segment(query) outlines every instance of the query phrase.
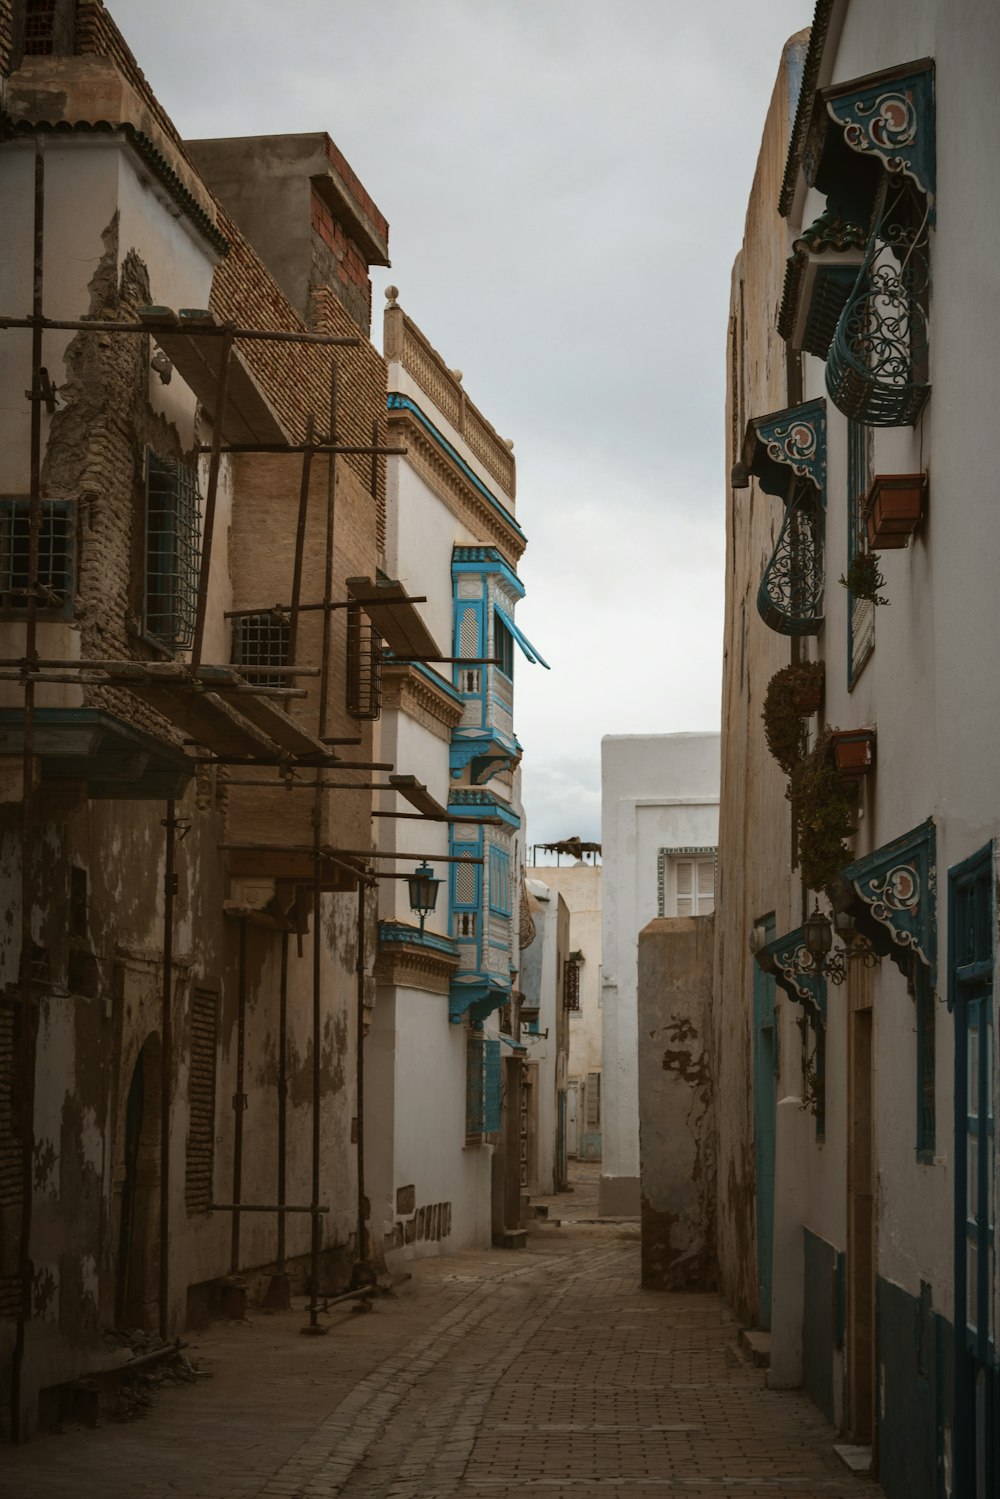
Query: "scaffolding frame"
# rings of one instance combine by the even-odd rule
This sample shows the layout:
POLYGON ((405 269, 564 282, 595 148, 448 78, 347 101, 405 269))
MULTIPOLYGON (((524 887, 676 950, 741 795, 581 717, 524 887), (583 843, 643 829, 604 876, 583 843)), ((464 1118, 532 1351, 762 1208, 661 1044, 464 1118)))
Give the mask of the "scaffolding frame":
MULTIPOLYGON (((357 1241, 353 1282, 372 1283, 364 1187, 364 1064, 366 893, 381 880, 407 877, 376 867, 376 858, 418 860, 420 855, 329 848, 321 842, 321 812, 328 792, 392 790, 419 808, 413 813, 374 813, 452 821, 413 777, 399 777, 400 784, 324 779, 326 770, 394 770, 392 764, 344 760, 333 747, 356 742, 327 735, 331 680, 330 616, 335 609, 383 602, 352 589, 348 600, 332 598, 335 525, 335 457, 371 456, 370 493, 376 498, 379 457, 406 453, 407 448, 381 444, 379 420, 374 418, 370 445, 339 442, 337 347, 359 347, 362 337, 236 326, 198 312, 179 319, 168 309, 151 307, 139 321, 48 319, 44 314, 45 140, 38 132, 34 139, 31 316, 0 315, 0 329, 31 332, 28 534, 23 656, 0 658, 0 680, 22 683, 20 957, 12 1001, 20 1007, 19 1043, 21 1166, 19 1262, 21 1293, 12 1368, 11 1435, 21 1440, 21 1395, 27 1321, 31 1319, 31 1268, 37 1002, 41 987, 34 971, 33 921, 36 905, 38 815, 34 774, 37 687, 49 683, 125 688, 135 694, 162 691, 166 679, 175 693, 212 702, 247 726, 236 710, 251 707, 260 727, 247 754, 199 754, 193 763, 280 769, 278 778, 233 783, 313 791, 314 842, 305 851, 311 859, 312 995, 311 1202, 287 1203, 287 1055, 288 945, 293 923, 280 923, 279 1036, 277 1203, 257 1204, 242 1201, 243 1095, 246 1007, 246 930, 250 914, 239 913, 236 1085, 232 1201, 208 1204, 211 1211, 231 1213, 230 1274, 239 1270, 241 1217, 246 1211, 276 1214, 276 1268, 286 1287, 286 1215, 307 1212, 311 1220, 309 1333, 325 1332, 318 1319, 327 1302, 319 1290, 322 1220, 331 1207, 321 1202, 321 1054, 322 1008, 320 911, 331 868, 358 892, 356 981, 357 1241), (209 455, 192 643, 188 661, 41 658, 38 651, 39 604, 47 590, 39 577, 43 517, 41 410, 55 411, 56 391, 42 362, 45 332, 76 332, 152 338, 167 328, 220 343, 211 443, 196 445, 194 452, 209 455), (253 666, 216 668, 202 664, 219 482, 223 454, 297 454, 302 460, 291 594, 288 604, 269 606, 289 623, 288 665, 260 667, 269 685, 256 685, 253 666), (316 437, 316 413, 308 413, 304 443, 226 443, 223 432, 234 347, 242 340, 310 345, 331 349, 327 435, 316 437), (328 457, 324 599, 303 604, 301 589, 313 457, 328 457), (300 679, 319 677, 319 734, 311 736, 280 709, 308 694, 300 679), (299 661, 299 616, 315 609, 324 612, 320 666, 299 661), (293 743, 273 741, 267 734, 279 725, 293 743), (271 685, 276 674, 287 686, 271 685)), ((162 947, 159 1208, 159 1332, 168 1336, 170 1191, 169 1148, 173 1027, 173 938, 177 843, 189 827, 178 815, 175 797, 166 799, 164 819, 164 906, 162 947)), ((401 589, 395 598, 423 646, 430 640, 409 596, 401 589)), ((427 650, 394 659, 449 662, 456 659, 427 650)), ((289 853, 290 848, 260 844, 258 849, 289 853)))

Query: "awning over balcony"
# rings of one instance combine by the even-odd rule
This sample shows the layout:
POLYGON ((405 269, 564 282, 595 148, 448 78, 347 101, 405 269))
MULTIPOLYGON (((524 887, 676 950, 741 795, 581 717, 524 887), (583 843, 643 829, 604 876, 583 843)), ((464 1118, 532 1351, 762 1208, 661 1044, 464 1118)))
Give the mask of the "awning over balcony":
POLYGON ((826 1020, 826 983, 806 945, 804 927, 799 927, 761 947, 755 955, 756 962, 764 971, 773 975, 776 982, 794 1002, 802 1004, 811 1020, 826 1020))
POLYGON ((936 829, 932 818, 914 829, 851 864, 841 871, 843 903, 848 905, 860 929, 880 955, 889 956, 909 978, 914 957, 928 967, 932 986, 936 983, 937 946, 936 829))
MULTIPOLYGON (((42 783, 82 782, 88 799, 141 800, 166 800, 181 797, 194 771, 196 762, 179 748, 138 729, 106 711, 88 708, 36 708, 34 712, 33 751, 40 761, 42 783)), ((0 757, 21 757, 24 741, 23 709, 0 709, 0 757)))

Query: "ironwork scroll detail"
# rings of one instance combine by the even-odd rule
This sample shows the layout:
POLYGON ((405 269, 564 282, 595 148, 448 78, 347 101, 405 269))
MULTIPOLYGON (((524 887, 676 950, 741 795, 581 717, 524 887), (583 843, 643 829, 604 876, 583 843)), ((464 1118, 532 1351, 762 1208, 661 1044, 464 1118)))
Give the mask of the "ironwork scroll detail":
POLYGON ((790 467, 797 477, 810 479, 821 496, 826 494, 826 420, 825 401, 818 399, 787 410, 754 420, 752 424, 758 442, 772 462, 790 467))
POLYGON ((886 194, 859 276, 837 325, 827 359, 826 384, 831 400, 846 416, 870 426, 899 426, 915 423, 929 391, 926 375, 928 351, 927 310, 929 283, 928 209, 920 203, 907 183, 886 194))
POLYGON ((786 510, 773 554, 766 567, 759 587, 757 601, 758 611, 765 624, 780 634, 792 636, 816 635, 823 624, 823 523, 815 489, 808 481, 799 481, 786 510))

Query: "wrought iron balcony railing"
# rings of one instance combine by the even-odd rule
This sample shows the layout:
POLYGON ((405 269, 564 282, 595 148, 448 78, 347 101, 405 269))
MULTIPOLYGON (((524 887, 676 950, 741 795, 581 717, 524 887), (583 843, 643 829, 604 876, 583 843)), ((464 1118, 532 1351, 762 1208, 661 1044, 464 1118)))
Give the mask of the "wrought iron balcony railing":
POLYGON ((929 280, 928 236, 929 208, 922 194, 905 181, 886 191, 857 281, 838 322, 827 357, 826 384, 832 402, 847 416, 868 426, 894 427, 915 423, 930 389, 927 379, 927 303, 929 280))
POLYGON ((773 554, 765 569, 758 591, 757 603, 758 611, 765 624, 778 633, 791 636, 817 635, 823 623, 823 519, 816 489, 809 480, 799 480, 793 487, 773 554))

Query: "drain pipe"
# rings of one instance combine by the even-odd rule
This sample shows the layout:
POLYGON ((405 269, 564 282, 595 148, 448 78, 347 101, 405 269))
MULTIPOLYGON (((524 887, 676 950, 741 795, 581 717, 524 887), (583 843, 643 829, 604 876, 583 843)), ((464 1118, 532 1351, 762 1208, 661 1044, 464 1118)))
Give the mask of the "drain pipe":
MULTIPOLYGON (((288 933, 286 929, 281 934, 279 1005, 277 1146, 277 1206, 282 1209, 286 1206, 287 1140, 287 1023, 288 933)), ((276 1273, 283 1276, 286 1272, 286 1215, 282 1210, 277 1215, 277 1242, 276 1273)))
POLYGON ((356 1134, 357 1156, 357 1233, 359 1263, 356 1268, 356 1277, 371 1276, 368 1245, 364 1158, 364 1042, 365 996, 366 920, 367 883, 358 881, 357 950, 357 1033, 356 1056, 356 1134))
POLYGON ((177 876, 175 866, 177 820, 174 799, 166 802, 166 816, 162 824, 165 830, 165 853, 161 1015, 160 1137, 159 1249, 159 1334, 164 1341, 168 1336, 169 1264, 171 1093, 173 978, 173 931, 177 876))
POLYGON ((236 1275, 239 1269, 240 1247, 243 1139, 243 1116, 246 1105, 244 1086, 245 1076, 246 973, 246 918, 241 918, 239 924, 237 1058, 236 1089, 233 1098, 233 1107, 235 1114, 234 1137, 230 1274, 236 1275))

